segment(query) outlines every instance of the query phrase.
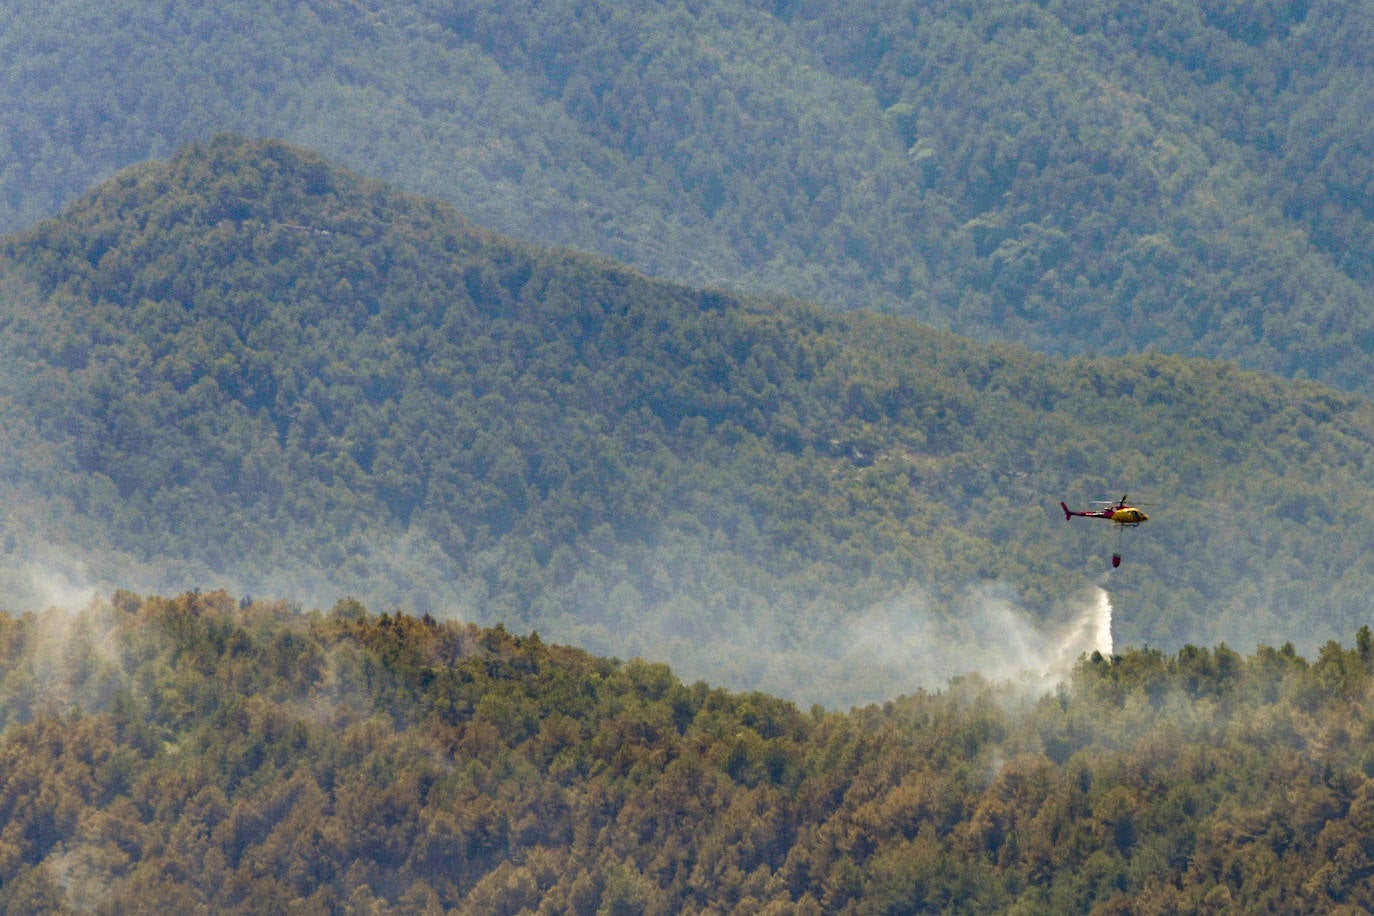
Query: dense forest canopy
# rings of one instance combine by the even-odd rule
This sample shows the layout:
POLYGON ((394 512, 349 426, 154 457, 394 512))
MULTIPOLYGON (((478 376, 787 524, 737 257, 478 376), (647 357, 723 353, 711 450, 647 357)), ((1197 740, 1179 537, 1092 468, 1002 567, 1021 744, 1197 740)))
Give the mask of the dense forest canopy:
POLYGON ((220 593, 142 598, 124 591, 77 612, 0 616, 0 909, 10 912, 726 913, 989 913, 1367 912, 1374 904, 1373 636, 1363 627, 1351 649, 1329 642, 1310 661, 1286 646, 1243 655, 1223 646, 1085 658, 1058 691, 1030 696, 974 678, 847 713, 804 711, 776 698, 682 682, 665 665, 604 660, 527 635, 398 614, 373 615, 351 600, 309 615, 220 593))
POLYGON ((6 507, 0 553, 9 609, 41 607, 47 582, 166 591, 222 585, 324 607, 349 593, 381 607, 532 629, 603 654, 668 660, 690 676, 834 705, 886 698, 965 670, 1002 668, 1012 652, 1074 626, 1109 588, 1118 645, 1294 644, 1307 653, 1366 622, 1371 589, 1374 411, 1363 396, 1165 355, 1061 360, 1008 344, 980 344, 900 318, 769 302, 675 285, 569 251, 532 248, 475 228, 446 205, 405 195, 289 145, 224 136, 118 174, 53 219, 4 239, 0 267, 0 486, 6 507), (1120 493, 1158 501, 1153 521, 1121 542, 1128 562, 1105 580, 1114 538, 1097 523, 1066 524, 1055 504, 1120 493))
POLYGON ((710 0, 695 3, 471 0, 318 0, 295 4, 22 0, 0 21, 0 229, 15 230, 49 215, 119 168, 224 130, 286 138, 411 191, 449 200, 481 224, 530 241, 573 245, 691 285, 785 293, 832 306, 882 308, 984 338, 1011 339, 1057 353, 1164 352, 1210 356, 1368 392, 1374 373, 1374 194, 1366 167, 1374 142, 1365 102, 1374 92, 1368 37, 1374 2, 1073 2, 885 0, 860 4, 710 0))

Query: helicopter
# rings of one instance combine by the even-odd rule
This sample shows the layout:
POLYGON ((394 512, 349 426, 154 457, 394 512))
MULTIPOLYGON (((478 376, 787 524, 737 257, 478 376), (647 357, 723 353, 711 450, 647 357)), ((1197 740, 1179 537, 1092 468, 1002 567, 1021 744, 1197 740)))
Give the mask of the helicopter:
MULTIPOLYGON (((1137 527, 1148 519, 1148 515, 1139 508, 1128 504, 1128 496, 1124 494, 1118 502, 1103 501, 1103 508, 1094 510, 1080 511, 1070 510, 1066 503, 1061 501, 1060 505, 1067 522, 1074 517, 1099 518, 1109 520, 1122 527, 1119 531, 1127 527, 1137 527)), ((1112 554, 1112 568, 1120 567, 1121 555, 1118 550, 1112 554)))

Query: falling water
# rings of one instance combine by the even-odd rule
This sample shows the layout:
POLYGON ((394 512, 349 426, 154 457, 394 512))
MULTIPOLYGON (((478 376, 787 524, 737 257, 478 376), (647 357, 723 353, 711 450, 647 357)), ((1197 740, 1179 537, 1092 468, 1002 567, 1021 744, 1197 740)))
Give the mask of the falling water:
POLYGON ((1098 587, 1095 613, 1094 648, 1104 656, 1110 658, 1113 652, 1112 619, 1112 608, 1109 596, 1105 589, 1098 587))
POLYGON ((1051 666, 1052 672, 1067 673, 1080 655, 1098 652, 1109 658, 1114 650, 1111 628, 1112 609, 1108 592, 1100 587, 1095 587, 1078 617, 1069 622, 1060 632, 1057 639, 1056 664, 1051 666))

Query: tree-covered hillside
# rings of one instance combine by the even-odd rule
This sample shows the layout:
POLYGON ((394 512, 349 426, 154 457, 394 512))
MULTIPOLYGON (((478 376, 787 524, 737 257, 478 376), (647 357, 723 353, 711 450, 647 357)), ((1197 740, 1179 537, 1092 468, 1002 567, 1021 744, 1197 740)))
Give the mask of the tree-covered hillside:
POLYGON ((449 0, 173 3, 22 0, 0 22, 0 228, 15 230, 55 211, 118 168, 225 130, 290 139, 409 190, 448 200, 482 224, 531 241, 574 245, 689 284, 785 293, 830 305, 892 310, 977 336, 1010 339, 1059 353, 1156 351, 1213 356, 1367 392, 1374 373, 1374 225, 1368 176, 1371 2, 1174 3, 885 0, 860 4, 715 0, 693 3, 449 0))
POLYGON ((509 624, 608 654, 668 660, 690 676, 835 704, 882 698, 968 670, 1031 662, 1082 614, 1099 579, 1110 589, 1118 644, 1294 643, 1305 652, 1366 622, 1371 574, 1374 411, 1363 397, 1164 355, 1061 361, 1009 345, 982 345, 902 319, 751 300, 673 285, 567 251, 528 248, 474 228, 445 205, 406 196, 285 144, 223 137, 119 174, 53 220, 4 240, 0 272, 1 569, 11 610, 42 606, 48 581, 165 591, 222 585, 324 606, 349 593, 382 608, 509 624), (1127 490, 1154 502, 1154 521, 1123 539, 1127 563, 1104 579, 1116 540, 1101 522, 1065 523, 1056 506, 1127 490))
POLYGON ((225 593, 147 599, 125 592, 78 612, 0 617, 0 910, 31 913, 224 912, 589 913, 1006 913, 1367 912, 1372 905, 1374 782, 1371 633, 1361 629, 1352 650, 1330 642, 1310 662, 1286 647, 1242 655, 1225 647, 1086 658, 1057 693, 1031 697, 974 678, 842 715, 681 681, 665 665, 615 662, 506 631, 363 610, 355 601, 303 616, 269 602, 235 602, 225 593))

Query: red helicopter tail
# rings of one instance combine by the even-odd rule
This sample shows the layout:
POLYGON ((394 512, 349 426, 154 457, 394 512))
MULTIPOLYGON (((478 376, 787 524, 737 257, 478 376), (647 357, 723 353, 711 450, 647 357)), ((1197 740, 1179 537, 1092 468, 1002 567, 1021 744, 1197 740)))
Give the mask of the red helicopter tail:
POLYGON ((1061 502, 1060 505, 1064 512, 1066 520, 1067 521, 1071 520, 1073 514, 1064 502, 1061 502))

